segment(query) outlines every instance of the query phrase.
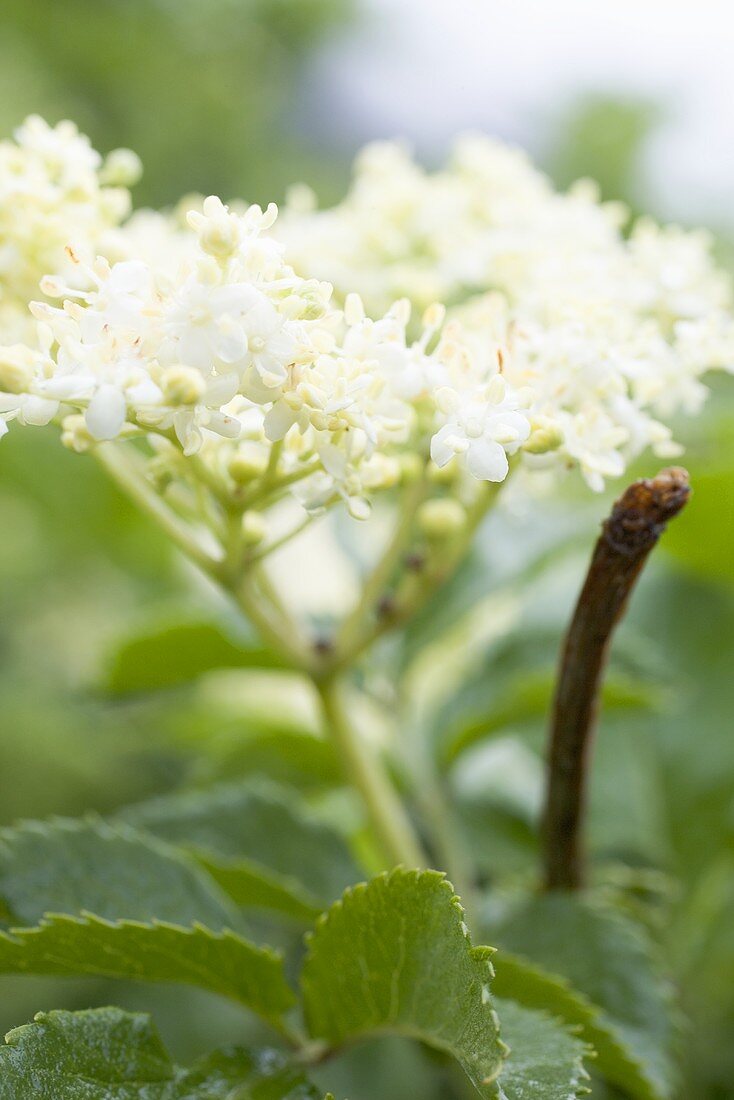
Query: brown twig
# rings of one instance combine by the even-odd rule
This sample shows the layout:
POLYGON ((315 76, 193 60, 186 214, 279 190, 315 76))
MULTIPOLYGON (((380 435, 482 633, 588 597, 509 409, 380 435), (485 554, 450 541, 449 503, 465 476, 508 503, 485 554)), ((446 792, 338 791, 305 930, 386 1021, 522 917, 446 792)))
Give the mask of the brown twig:
POLYGON ((648 556, 669 521, 683 508, 691 492, 686 470, 675 467, 661 471, 655 478, 637 481, 628 487, 613 507, 595 547, 587 576, 574 612, 562 652, 551 723, 546 805, 543 826, 543 854, 545 889, 578 889, 584 882, 584 863, 581 829, 585 806, 590 746, 596 722, 601 684, 612 634, 623 615, 632 590, 648 556))

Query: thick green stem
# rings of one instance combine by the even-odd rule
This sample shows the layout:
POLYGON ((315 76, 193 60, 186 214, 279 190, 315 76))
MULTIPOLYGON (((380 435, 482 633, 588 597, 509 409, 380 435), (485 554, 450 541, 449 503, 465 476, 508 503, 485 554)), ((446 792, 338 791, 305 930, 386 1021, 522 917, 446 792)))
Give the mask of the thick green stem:
POLYGON ((320 697, 327 731, 343 763, 347 777, 361 795, 371 823, 391 866, 401 864, 415 869, 427 866, 427 859, 412 824, 396 791, 378 756, 353 727, 345 713, 339 685, 333 678, 317 679, 313 680, 320 697))

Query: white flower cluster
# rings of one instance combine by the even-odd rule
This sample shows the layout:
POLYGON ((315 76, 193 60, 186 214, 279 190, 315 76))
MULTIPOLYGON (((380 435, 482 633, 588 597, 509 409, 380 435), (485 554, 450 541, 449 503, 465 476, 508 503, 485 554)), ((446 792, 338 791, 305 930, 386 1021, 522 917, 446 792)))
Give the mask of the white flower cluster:
POLYGON ((140 174, 140 162, 132 151, 119 149, 103 160, 72 122, 65 121, 52 128, 36 115, 31 117, 15 132, 15 141, 0 141, 0 330, 5 338, 24 335, 28 329, 28 302, 39 295, 39 280, 48 273, 68 270, 65 249, 69 246, 89 261, 104 248, 105 235, 129 214, 131 198, 127 187, 140 174))
POLYGON ((731 369, 734 362, 734 329, 730 281, 713 265, 708 235, 661 227, 642 219, 626 235, 627 211, 619 204, 600 204, 595 186, 584 180, 565 194, 557 193, 521 152, 480 136, 460 140, 447 167, 432 174, 422 170, 399 145, 379 144, 368 147, 358 159, 353 184, 342 204, 320 212, 302 187, 296 191, 280 223, 279 236, 287 243, 289 258, 299 272, 330 281, 339 297, 358 291, 369 309, 379 311, 395 297, 405 296, 419 307, 437 299, 447 304, 469 332, 476 352, 493 354, 496 344, 505 349, 504 378, 517 387, 529 386, 536 392, 533 414, 548 430, 535 441, 558 435, 557 454, 580 467, 592 487, 601 488, 605 478, 621 475, 629 459, 650 445, 663 456, 674 453, 669 430, 660 420, 680 410, 695 413, 707 392, 699 379, 709 368, 731 369))
POLYGON ((18 132, 18 144, 0 145, 0 294, 15 303, 36 297, 36 280, 46 300, 32 304, 40 339, 12 344, 11 325, 0 349, 0 436, 11 419, 27 424, 61 423, 64 443, 80 452, 117 437, 142 436, 150 440, 159 469, 195 455, 197 473, 215 485, 287 486, 310 509, 344 498, 353 515, 364 516, 371 493, 397 484, 415 458, 485 481, 503 481, 512 455, 522 450, 530 463, 578 464, 592 488, 621 473, 630 458, 651 444, 661 455, 674 452, 669 429, 661 420, 680 408, 695 410, 706 391, 699 378, 708 369, 734 363, 734 334, 728 281, 712 266, 706 236, 639 222, 626 237, 620 207, 600 204, 590 184, 559 195, 520 153, 484 139, 465 139, 446 169, 429 175, 395 146, 373 146, 361 156, 352 190, 340 206, 319 213, 301 188, 276 227, 276 207, 234 213, 213 196, 188 214, 187 228, 155 212, 140 212, 115 229, 127 210, 127 192, 107 186, 135 168, 126 153, 102 161, 69 123, 51 129, 33 118, 18 132))
POLYGON ((37 301, 31 307, 40 324, 38 349, 19 344, 0 349, 0 417, 34 425, 60 419, 65 443, 78 450, 125 435, 149 433, 178 443, 185 457, 197 454, 216 469, 263 474, 276 444, 281 452, 279 474, 297 481, 300 470, 310 475, 298 490, 307 506, 321 506, 336 495, 344 497, 354 515, 366 515, 365 494, 398 481, 400 449, 424 450, 435 432, 432 450, 439 465, 459 454, 476 477, 500 481, 507 473, 507 458, 529 437, 528 396, 508 389, 498 374, 498 360, 486 365, 440 335, 443 309, 429 309, 423 334, 412 344, 405 338, 411 307, 400 301, 379 322, 366 318, 360 300, 352 295, 344 311, 331 306, 329 285, 299 277, 283 260, 283 247, 268 234, 277 210, 254 207, 238 217, 213 196, 189 215, 190 241, 174 274, 167 256, 161 265, 140 260, 86 264, 69 251, 76 272, 70 283, 56 275, 44 277, 40 286, 47 297, 64 299, 61 307, 37 301), (453 396, 460 390, 467 395, 460 408, 453 396))

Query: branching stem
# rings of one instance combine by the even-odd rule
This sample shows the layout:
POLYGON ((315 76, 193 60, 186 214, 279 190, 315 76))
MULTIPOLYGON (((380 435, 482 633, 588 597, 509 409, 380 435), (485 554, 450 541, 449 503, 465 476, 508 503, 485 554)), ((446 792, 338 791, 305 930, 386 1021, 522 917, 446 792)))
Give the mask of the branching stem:
POLYGON ((654 478, 634 482, 622 495, 603 524, 563 647, 551 723, 547 787, 543 832, 543 870, 545 889, 578 889, 584 882, 584 858, 581 834, 587 791, 590 748, 597 715, 600 690, 612 634, 624 613, 634 584, 666 525, 684 506, 690 494, 687 472, 680 468, 665 469, 654 478))

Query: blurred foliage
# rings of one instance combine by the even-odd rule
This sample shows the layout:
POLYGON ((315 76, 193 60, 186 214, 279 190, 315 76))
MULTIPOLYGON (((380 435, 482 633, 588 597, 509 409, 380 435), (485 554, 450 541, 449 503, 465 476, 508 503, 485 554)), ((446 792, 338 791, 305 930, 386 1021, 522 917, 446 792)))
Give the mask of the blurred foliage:
POLYGON ((331 177, 330 166, 289 128, 289 116, 309 49, 350 14, 352 0, 66 0, 4 0, 0 12, 0 130, 6 133, 32 111, 53 121, 71 117, 102 151, 120 145, 131 147, 141 156, 146 174, 135 195, 138 205, 164 205, 193 190, 265 201, 279 197, 297 169, 325 186, 331 177))
POLYGON ((638 160, 646 140, 665 115, 658 103, 635 100, 623 101, 603 95, 592 95, 562 112, 553 131, 553 141, 546 151, 546 167, 559 186, 566 187, 579 178, 592 178, 599 184, 603 198, 607 200, 623 199, 635 205, 638 197, 638 160))
MULTIPOLYGON (((93 462, 64 452, 50 434, 13 432, 0 445, 0 698, 0 821, 97 810, 105 813, 154 793, 258 770, 279 781, 299 785, 323 815, 348 820, 353 810, 307 704, 277 678, 276 692, 293 708, 273 713, 267 692, 232 649, 238 639, 226 631, 216 642, 229 676, 191 666, 157 698, 139 689, 145 649, 120 649, 127 639, 173 622, 209 632, 220 608, 213 592, 172 554, 164 539, 108 484, 93 462), (101 690, 124 657, 138 678, 138 693, 101 690)), ((690 507, 669 533, 642 584, 615 648, 615 671, 598 740, 590 832, 599 883, 652 923, 674 964, 691 1027, 687 1042, 685 1100, 725 1100, 734 1075, 734 769, 734 681, 729 670, 734 643, 734 393, 724 380, 701 419, 682 426, 695 493, 690 507)), ((147 170, 138 201, 163 204, 194 188, 262 199, 278 196, 289 179, 307 178, 328 195, 340 174, 288 132, 288 106, 297 95, 305 53, 351 6, 339 0, 73 0, 5 0, 0 17, 0 124, 5 132, 30 111, 75 118, 102 149, 126 143, 140 152, 147 170)), ((547 544, 534 549, 514 531, 492 535, 492 576, 512 580, 522 574, 528 600, 545 613, 532 654, 520 643, 482 651, 479 661, 504 679, 499 688, 462 694, 463 705, 486 708, 486 729, 479 728, 475 711, 449 776, 462 805, 462 827, 488 878, 528 876, 534 862, 547 678, 587 552, 568 531, 591 533, 608 500, 581 503, 569 489, 547 544)), ((0 1028, 16 1025, 38 1010, 115 1002, 156 1011, 166 1042, 189 1057, 229 1037, 241 1039, 241 1020, 231 1009, 200 993, 41 980, 3 980, 0 1028)), ((599 178, 604 195, 654 209, 654 196, 639 194, 636 172, 640 147, 659 115, 653 107, 595 98, 566 115, 548 167, 562 184, 582 175, 599 178)), ((399 1044, 346 1052, 350 1080, 369 1078, 381 1100, 439 1097, 420 1051, 399 1044)), ((489 574, 468 572, 428 620, 416 623, 398 660, 408 663, 417 647, 473 609, 489 574)), ((647 457, 637 471, 651 474, 659 463, 647 457)))

